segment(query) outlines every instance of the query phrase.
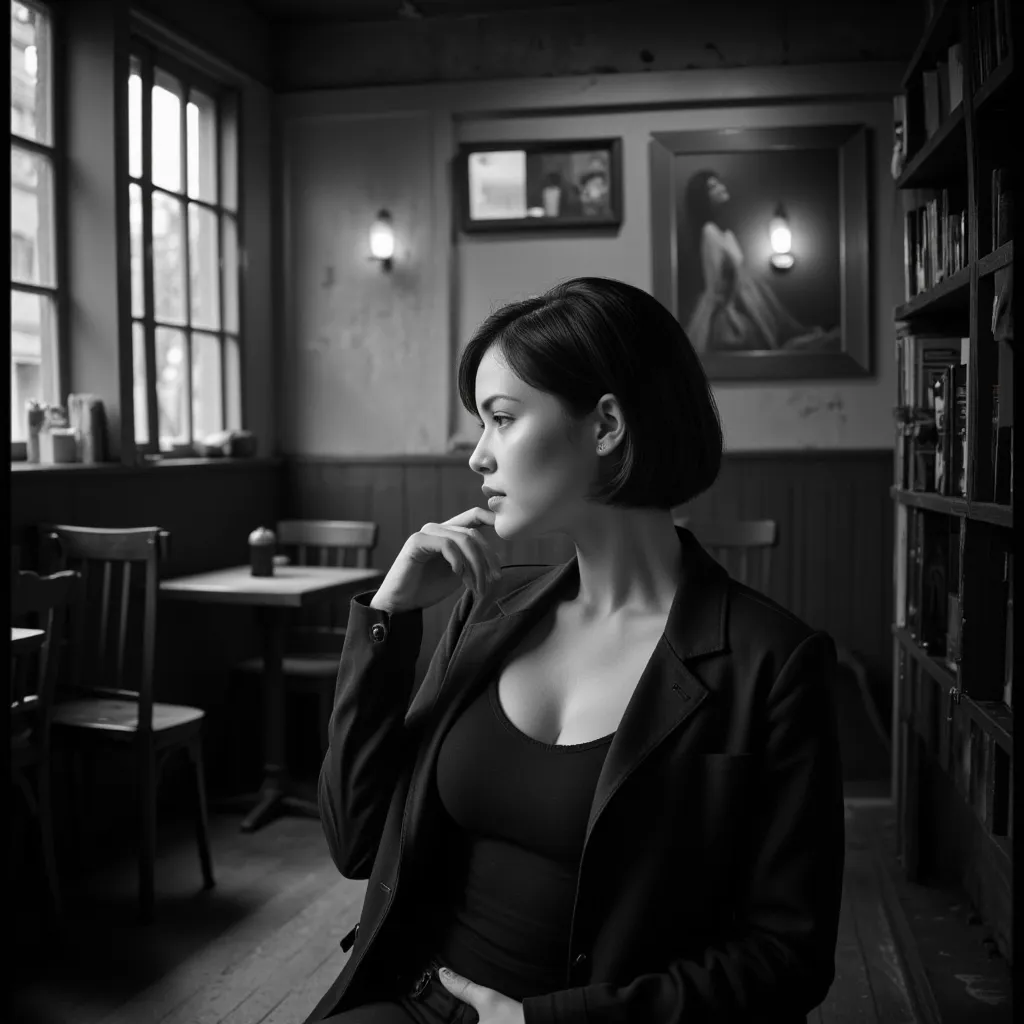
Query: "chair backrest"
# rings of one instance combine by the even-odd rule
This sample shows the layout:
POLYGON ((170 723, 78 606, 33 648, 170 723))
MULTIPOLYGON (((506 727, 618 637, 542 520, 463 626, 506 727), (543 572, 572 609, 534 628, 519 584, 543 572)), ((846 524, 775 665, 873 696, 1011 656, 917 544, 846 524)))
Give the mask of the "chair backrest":
POLYGON ((773 548, 778 544, 778 524, 774 519, 693 521, 689 516, 679 516, 674 519, 676 524, 690 530, 701 544, 736 580, 763 592, 770 586, 773 548))
POLYGON ((282 520, 277 525, 277 546, 292 558, 295 564, 306 565, 369 567, 370 556, 377 543, 378 524, 370 521, 304 520, 282 520))
POLYGON ((166 546, 170 535, 158 527, 114 529, 53 525, 43 529, 44 541, 56 546, 60 565, 80 570, 82 577, 82 600, 74 622, 71 688, 97 695, 136 700, 139 704, 139 733, 151 729, 160 553, 166 546))
POLYGON ((30 571, 17 571, 11 577, 11 600, 12 618, 15 624, 46 631, 40 650, 27 654, 15 655, 12 667, 10 698, 12 735, 28 734, 32 744, 45 750, 49 741, 49 733, 58 667, 64 647, 68 610, 74 607, 80 599, 81 575, 74 570, 65 570, 49 576, 42 576, 30 571))
MULTIPOLYGON (((294 564, 367 568, 378 538, 378 523, 370 521, 303 520, 282 520, 277 523, 277 546, 294 564)), ((331 602, 294 613, 289 649, 313 652, 334 652, 340 649, 348 614, 347 602, 331 602)))

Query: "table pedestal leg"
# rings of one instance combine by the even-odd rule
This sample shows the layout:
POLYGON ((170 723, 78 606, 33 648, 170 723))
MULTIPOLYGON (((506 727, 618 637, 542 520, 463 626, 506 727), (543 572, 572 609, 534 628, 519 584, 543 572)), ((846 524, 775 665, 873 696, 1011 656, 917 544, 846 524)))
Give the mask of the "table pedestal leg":
POLYGON ((259 802, 243 821, 241 827, 243 832, 253 832, 274 817, 286 794, 287 780, 285 765, 285 697, 282 667, 286 610, 260 607, 257 611, 263 640, 264 677, 263 681, 264 739, 266 746, 265 774, 259 802))

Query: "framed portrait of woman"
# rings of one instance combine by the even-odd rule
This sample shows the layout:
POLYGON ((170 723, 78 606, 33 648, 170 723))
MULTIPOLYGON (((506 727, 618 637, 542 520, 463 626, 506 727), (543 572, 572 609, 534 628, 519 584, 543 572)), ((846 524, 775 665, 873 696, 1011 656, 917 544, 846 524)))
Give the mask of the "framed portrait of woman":
POLYGON ((815 379, 870 375, 872 351, 868 261, 867 128, 861 125, 653 132, 650 142, 653 292, 679 320, 702 359, 710 380, 815 379))

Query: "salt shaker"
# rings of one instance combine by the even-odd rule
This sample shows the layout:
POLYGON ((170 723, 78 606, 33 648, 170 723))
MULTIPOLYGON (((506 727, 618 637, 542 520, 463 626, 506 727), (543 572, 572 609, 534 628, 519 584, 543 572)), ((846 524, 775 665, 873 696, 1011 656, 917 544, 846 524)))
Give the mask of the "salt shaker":
POLYGON ((251 572, 252 576, 265 577, 273 576, 274 556, 276 544, 276 537, 273 531, 265 527, 260 526, 251 532, 248 539, 250 552, 251 572))

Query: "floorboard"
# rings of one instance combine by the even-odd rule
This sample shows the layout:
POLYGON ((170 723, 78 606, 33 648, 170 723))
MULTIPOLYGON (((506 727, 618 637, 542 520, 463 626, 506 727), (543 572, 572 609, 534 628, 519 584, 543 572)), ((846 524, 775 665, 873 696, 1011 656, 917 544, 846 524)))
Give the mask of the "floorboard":
MULTIPOLYGON (((241 813, 220 811, 211 814, 211 840, 215 856, 216 888, 203 892, 194 839, 187 820, 161 825, 157 871, 157 920, 146 928, 135 923, 135 864, 124 858, 74 881, 62 930, 57 936, 33 935, 29 916, 24 917, 27 939, 16 958, 13 1023, 24 1024, 301 1024, 347 960, 337 943, 356 921, 367 883, 342 879, 332 865, 317 820, 283 816, 252 835, 239 832, 241 813)), ((853 800, 847 810, 847 856, 834 983, 825 1001, 808 1015, 809 1024, 915 1024, 900 959, 881 902, 880 879, 853 800)))

